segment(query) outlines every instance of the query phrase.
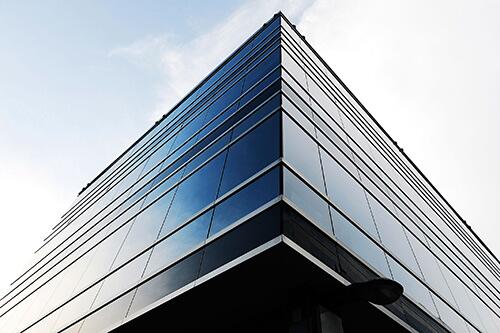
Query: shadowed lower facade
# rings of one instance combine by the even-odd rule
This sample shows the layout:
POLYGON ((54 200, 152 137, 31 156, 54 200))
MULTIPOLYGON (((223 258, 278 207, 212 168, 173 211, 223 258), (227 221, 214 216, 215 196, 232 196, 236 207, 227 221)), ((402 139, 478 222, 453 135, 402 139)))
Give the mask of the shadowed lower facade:
POLYGON ((27 270, 13 282, 11 290, 0 299, 0 332, 130 332, 147 330, 252 332, 259 331, 294 332, 500 332, 500 270, 498 260, 291 24, 280 12, 262 27, 147 132, 81 191, 74 203, 49 234, 27 270), (352 293, 353 287, 383 277, 397 282, 405 288, 401 298, 382 306, 352 293))

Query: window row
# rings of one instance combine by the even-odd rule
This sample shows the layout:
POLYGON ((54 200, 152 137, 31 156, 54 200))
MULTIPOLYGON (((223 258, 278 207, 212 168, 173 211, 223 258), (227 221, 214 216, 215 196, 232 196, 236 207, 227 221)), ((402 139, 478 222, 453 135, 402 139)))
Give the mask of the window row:
MULTIPOLYGON (((245 62, 247 57, 254 53, 258 46, 275 33, 280 24, 280 20, 275 18, 247 41, 216 69, 177 105, 167 114, 156 125, 119 158, 106 170, 85 189, 84 193, 89 193, 99 184, 99 180, 103 179, 114 171, 116 167, 124 161, 140 147, 158 134, 163 128, 163 124, 170 124, 180 115, 184 113, 191 108, 202 97, 206 96, 217 86, 216 83, 222 82, 238 68, 241 64, 245 62)), ((62 220, 72 211, 73 205, 66 213, 62 215, 62 220)))
MULTIPOLYGON (((210 116, 214 110, 219 111, 230 104, 256 81, 261 78, 262 73, 266 74, 265 69, 271 65, 278 66, 277 51, 271 52, 276 46, 276 37, 266 44, 261 46, 263 50, 253 56, 254 58, 245 63, 243 69, 233 77, 222 83, 226 88, 222 93, 218 90, 211 96, 205 100, 201 101, 199 105, 181 118, 168 126, 168 130, 164 130, 162 134, 139 149, 137 153, 122 165, 120 169, 102 182, 94 193, 89 193, 86 198, 82 199, 78 208, 71 215, 67 217, 67 223, 70 223, 84 212, 86 207, 88 207, 95 203, 95 205, 103 205, 102 196, 107 194, 112 187, 120 181, 127 174, 150 154, 158 144, 164 143, 163 147, 169 149, 174 150, 183 143, 187 137, 205 123, 211 119, 210 116), (172 128, 177 132, 183 127, 183 131, 174 138, 171 133, 172 128), (170 141, 168 146, 164 141, 170 141)), ((150 168, 155 164, 149 163, 150 168)), ((232 105, 232 107, 237 107, 237 105, 232 105)), ((92 206, 91 209, 95 210, 92 206)))
POLYGON ((307 186, 291 172, 285 172, 285 195, 300 210, 329 235, 334 235, 377 270, 381 275, 393 278, 403 284, 408 295, 420 304, 436 317, 446 321, 440 314, 437 304, 442 298, 456 310, 482 330, 500 319, 444 265, 438 260, 428 244, 428 238, 418 238, 402 226, 394 206, 388 206, 363 188, 361 175, 352 163, 341 164, 324 150, 289 117, 285 114, 283 118, 284 150, 284 158, 299 175, 305 178, 311 187, 307 186), (487 316, 482 319, 480 312, 487 316), (432 288, 430 293, 427 284, 432 288))
MULTIPOLYGON (((130 201, 130 197, 137 196, 136 191, 146 192, 148 183, 155 177, 163 176, 183 163, 208 144, 227 129, 262 103, 279 89, 278 83, 273 84, 278 78, 279 74, 278 70, 270 71, 277 62, 279 54, 275 51, 246 76, 244 87, 252 88, 245 91, 229 108, 224 105, 230 103, 234 96, 230 98, 221 98, 216 103, 212 104, 213 108, 206 109, 202 115, 206 115, 204 125, 197 122, 191 122, 189 126, 183 128, 177 136, 162 144, 150 158, 145 160, 112 189, 109 189, 106 193, 108 199, 102 198, 83 215, 78 222, 73 223, 61 236, 62 244, 67 243, 87 231, 90 225, 84 225, 91 221, 96 221, 100 218, 107 215, 126 201, 130 201), (175 147, 175 142, 180 142, 179 136, 185 136, 186 132, 195 131, 195 134, 181 145, 175 147)), ((274 100, 266 103, 264 107, 252 117, 257 118, 272 107, 277 107, 278 98, 274 98, 274 100)), ((47 252, 38 265, 42 264, 51 258, 47 252)), ((49 251, 54 249, 57 244, 60 250, 60 244, 55 243, 45 249, 49 251)), ((240 126, 240 133, 244 127, 240 126)))
MULTIPOLYGON (((229 68, 234 70, 233 66, 241 61, 243 56, 248 57, 250 53, 254 53, 250 58, 245 60, 244 66, 247 66, 251 64, 251 59, 256 57, 260 51, 256 49, 263 49, 268 47, 270 36, 276 36, 277 24, 274 23, 262 32, 242 49, 225 64, 212 75, 203 85, 195 90, 193 94, 187 99, 191 101, 194 97, 198 97, 198 93, 202 92, 208 88, 213 89, 215 80, 219 79, 223 73, 225 77, 229 68), (256 46, 265 40, 268 40, 267 45, 261 45, 257 48, 256 46)), ((174 118, 170 119, 164 119, 163 122, 168 124, 168 126, 163 127, 159 125, 157 126, 136 144, 134 146, 127 154, 127 159, 121 158, 112 165, 113 170, 109 170, 105 173, 109 176, 115 172, 117 167, 127 160, 130 156, 135 154, 136 152, 131 150, 140 150, 142 145, 146 144, 156 136, 160 131, 160 129, 165 132, 165 128, 172 126, 174 118), (154 135, 150 135, 153 131, 154 135)), ((189 103, 181 103, 186 105, 190 104, 191 110, 196 108, 205 103, 207 99, 213 98, 213 91, 202 99, 197 101, 197 106, 193 107, 192 101, 189 103)), ((226 77, 222 82, 223 85, 229 83, 234 79, 229 79, 226 77)), ((81 196, 77 201, 81 203, 83 196, 81 196)), ((101 175, 99 179, 104 179, 106 175, 101 175)), ((92 192, 87 190, 85 197, 92 192)), ((186 117, 184 116, 178 118, 180 119, 186 117)), ((97 182, 94 182, 92 185, 94 186, 97 182)), ((62 217, 67 219, 67 216, 62 217)), ((180 108, 183 110, 186 108, 180 108)))
MULTIPOLYGON (((116 255, 117 264, 124 260, 128 259, 133 252, 149 242, 148 236, 152 237, 154 233, 148 234, 136 229, 147 224, 138 223, 134 220, 149 219, 151 214, 155 216, 155 207, 163 207, 162 202, 168 203, 168 215, 162 223, 165 224, 164 232, 168 232, 173 229, 186 218, 214 200, 226 194, 233 188, 271 162, 278 158, 279 150, 279 114, 276 112, 248 133, 220 152, 212 151, 211 155, 217 154, 200 167, 194 168, 194 164, 204 163, 209 156, 205 156, 200 160, 195 159, 159 184, 145 196, 138 200, 130 207, 123 211, 113 220, 102 226, 87 243, 61 262, 52 272, 58 272, 63 266, 76 267, 85 266, 85 258, 93 258, 89 264, 92 269, 86 269, 86 277, 82 277, 82 286, 106 273, 106 265, 99 263, 91 263, 97 260, 115 260, 115 255, 119 249, 121 254, 116 255), (127 235, 131 235, 126 243, 120 243, 127 235), (159 203, 157 197, 161 192, 163 196, 159 203), (184 177, 180 184, 175 183, 182 177, 184 177), (140 210, 140 215, 136 215, 140 210)), ((274 109, 262 107, 248 117, 238 126, 221 138, 230 139, 232 134, 238 136, 258 120, 255 116, 260 114, 260 118, 274 109)), ((21 299, 30 293, 29 297, 33 300, 37 297, 31 292, 41 283, 46 283, 38 292, 43 288, 51 290, 47 287, 47 278, 37 284, 27 292, 17 296, 14 301, 26 303, 28 299, 21 299)), ((58 302, 63 300, 68 296, 64 294, 56 298, 58 302)), ((279 104, 275 99, 271 99, 275 107, 279 104)), ((62 272, 69 272, 68 267, 62 272)), ((67 280, 75 280, 72 276, 67 280)), ((58 274, 51 282, 57 279, 58 274)), ((63 288, 64 292, 69 289, 63 288)))
MULTIPOLYGON (((292 72, 299 83, 308 88, 309 92, 325 107, 333 107, 335 111, 327 114, 337 119, 341 114, 340 123, 354 140, 350 139, 351 147, 367 157, 365 162, 370 162, 376 169, 381 165, 380 174, 391 173, 386 179, 394 185, 399 191, 398 195, 404 197, 410 194, 409 201, 417 203, 412 207, 425 219, 432 223, 436 221, 442 224, 432 230, 440 234, 445 230, 451 230, 442 236, 453 238, 447 242, 452 246, 459 246, 459 252, 464 253, 464 257, 473 261, 472 267, 482 267, 481 272, 487 275, 487 280, 494 280, 495 285, 499 286, 497 278, 492 275, 489 269, 497 269, 496 265, 485 265, 489 257, 482 256, 483 262, 477 256, 477 252, 473 253, 470 248, 476 249, 477 245, 472 241, 468 242, 470 234, 461 232, 447 222, 443 222, 443 216, 438 216, 436 212, 424 201, 420 195, 413 195, 415 189, 408 186, 406 182, 396 170, 394 165, 389 163, 372 145, 373 141, 382 140, 377 137, 372 137, 372 142, 368 142, 365 135, 357 128, 367 122, 359 119, 358 125, 354 125, 351 120, 352 116, 348 117, 338 111, 338 105, 333 105, 339 102, 342 104, 342 98, 335 101, 331 100, 325 93, 324 89, 335 89, 331 82, 336 82, 335 78, 323 78, 332 74, 327 70, 323 70, 323 64, 313 55, 309 57, 316 60, 300 66, 295 62, 295 58, 308 62, 300 56, 294 55, 293 59, 288 56, 287 52, 293 52, 290 46, 293 32, 284 33, 283 65, 292 72), (316 73, 313 80, 310 74, 303 71, 302 67, 316 67, 316 73), (315 81, 330 81, 330 84, 323 83, 321 89, 315 81), (399 189, 399 185, 405 186, 404 190, 399 189), (425 211, 420 211, 422 207, 425 211), (459 239, 457 235, 462 235, 459 239)), ((358 112, 353 105, 346 107, 344 102, 343 108, 358 112)), ((302 41, 297 38, 293 41, 298 45, 294 47, 299 49, 302 41)), ((335 96, 343 97, 343 93, 329 92, 335 96)), ((407 177, 413 175, 412 171, 407 171, 407 177)), ((391 149, 385 148, 386 153, 391 154, 391 149)), ((307 46, 300 50, 307 53, 307 46)), ((431 199, 432 195, 427 195, 427 199, 431 199)), ((423 184, 419 187, 427 189, 423 184)), ((367 127, 364 132, 369 132, 367 127)), ((391 158, 399 158, 397 155, 391 158)), ((463 227, 460 222, 458 226, 463 227)))
MULTIPOLYGON (((330 100, 319 106, 315 100, 307 93, 302 92, 307 88, 302 88, 298 82, 302 77, 308 89, 315 86, 314 80, 305 80, 307 76, 303 70, 283 51, 283 64, 288 66, 295 73, 293 79, 284 67, 283 77, 290 86, 284 83, 284 91, 290 96, 294 96, 294 101, 301 110, 306 110, 317 126, 322 129, 324 133, 335 133, 329 136, 329 139, 334 139, 336 146, 347 146, 340 141, 346 141, 350 148, 344 151, 351 151, 352 158, 360 163, 362 169, 379 188, 390 194, 391 198, 404 208, 404 213, 413 221, 419 224, 420 229, 425 230, 437 242, 447 250, 445 255, 457 258, 462 270, 471 272, 475 284, 484 285, 498 297, 499 282, 462 241, 457 239, 453 242, 448 239, 447 235, 454 232, 443 233, 444 227, 437 227, 425 216, 416 213, 417 207, 406 209, 407 202, 400 199, 412 190, 402 191, 394 181, 395 176, 389 177, 381 167, 371 159, 371 153, 377 149, 371 149, 371 145, 363 135, 359 135, 364 141, 356 137, 355 141, 347 135, 344 127, 346 116, 338 117, 341 113, 336 105, 330 100), (394 194, 385 182, 387 182, 393 182, 394 186, 399 192, 394 194), (363 149, 359 146, 356 141, 362 141, 363 149), (312 109, 303 101, 308 99, 312 109), (379 181, 384 177, 386 181, 379 181), (473 264, 469 263, 471 259, 473 264), (376 174, 373 170, 377 170, 376 174)), ((325 136, 319 131, 318 136, 321 140, 325 136)), ((305 120, 308 127, 314 126, 305 120)), ((389 165, 384 168, 393 168, 389 165)), ((465 281, 470 279, 464 276, 465 281)), ((413 225, 408 220, 408 225, 413 225)), ((421 230, 413 230, 419 233, 421 230)), ((406 219, 405 215, 400 217, 406 219)), ((410 198, 409 202, 413 203, 410 198)))
POLYGON ((77 328, 73 325, 69 332, 93 332, 98 331, 135 313, 167 295, 261 244, 279 234, 279 214, 272 209, 266 209, 273 205, 269 202, 280 194, 280 169, 276 167, 266 172, 213 207, 207 209, 190 219, 185 225, 163 238, 159 238, 155 245, 124 265, 104 280, 88 288, 64 305, 50 312, 34 325, 28 328, 27 332, 43 332, 61 330, 89 312, 93 314, 77 322, 77 328))

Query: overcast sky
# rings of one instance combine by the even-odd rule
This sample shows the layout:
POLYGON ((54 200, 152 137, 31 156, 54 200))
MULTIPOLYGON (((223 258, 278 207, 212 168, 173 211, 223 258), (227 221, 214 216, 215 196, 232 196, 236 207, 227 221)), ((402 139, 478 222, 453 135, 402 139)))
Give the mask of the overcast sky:
POLYGON ((277 11, 282 10, 397 142, 496 254, 500 254, 498 209, 499 203, 500 171, 500 92, 500 1, 427 0, 423 1, 323 0, 189 1, 157 1, 125 2, 117 1, 52 1, 0 1, 0 261, 2 265, 0 292, 23 270, 35 249, 75 198, 80 189, 138 137, 233 50, 277 11))

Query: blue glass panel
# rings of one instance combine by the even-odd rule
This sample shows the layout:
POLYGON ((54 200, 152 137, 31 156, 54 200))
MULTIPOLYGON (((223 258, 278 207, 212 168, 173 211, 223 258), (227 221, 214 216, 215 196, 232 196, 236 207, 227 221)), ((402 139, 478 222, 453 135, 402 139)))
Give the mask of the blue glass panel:
POLYGON ((148 276, 149 274, 167 266, 186 254, 196 246, 202 243, 207 237, 209 227, 213 212, 213 209, 211 209, 170 236, 160 243, 156 245, 147 266, 144 276, 148 276))
POLYGON ((232 113, 230 110, 238 107, 238 102, 237 102, 229 108, 223 112, 221 112, 239 97, 242 91, 243 83, 243 79, 242 79, 231 87, 224 93, 219 97, 209 106, 203 112, 205 116, 204 123, 208 123, 212 120, 219 114, 217 121, 211 123, 205 128, 200 132, 200 137, 203 136, 218 125, 232 113))
POLYGON ((279 118, 277 113, 267 120, 230 147, 220 188, 219 197, 275 160, 279 157, 279 118))
POLYGON ((280 64, 281 53, 280 48, 275 49, 270 55, 261 62, 247 74, 244 84, 244 90, 246 90, 253 85, 269 72, 280 64))
MULTIPOLYGON (((211 144, 211 146, 206 149, 192 160, 189 163, 186 167, 185 173, 187 174, 193 170, 197 167, 203 162, 227 145, 230 141, 230 133, 228 133, 223 136, 211 144)), ((196 148, 196 152, 202 149, 204 147, 198 147, 198 144, 196 148)))
POLYGON ((258 34, 255 37, 252 41, 252 46, 254 47, 270 36, 270 34, 274 32, 277 27, 279 27, 280 23, 281 17, 276 17, 268 23, 262 31, 258 34))
POLYGON ((279 170, 275 168, 246 187, 231 196, 218 205, 215 209, 213 220, 210 230, 210 235, 215 234, 239 219, 243 217, 272 199, 279 195, 279 170))
POLYGON ((174 229, 188 218, 210 203, 215 200, 225 158, 226 152, 223 152, 189 177, 180 184, 174 198, 160 235, 164 235, 174 229))
MULTIPOLYGON (((240 101, 240 105, 243 105, 253 98, 272 83, 278 79, 280 78, 280 69, 278 68, 272 72, 261 81, 253 87, 250 91, 246 91, 244 95, 241 99, 240 101)), ((274 86, 278 86, 273 90, 277 90, 280 88, 280 84, 279 82, 273 85, 274 86)))
POLYGON ((279 95, 276 95, 259 107, 256 111, 234 128, 233 133, 233 138, 237 137, 256 123, 274 110, 276 110, 280 105, 280 101, 281 99, 279 95))

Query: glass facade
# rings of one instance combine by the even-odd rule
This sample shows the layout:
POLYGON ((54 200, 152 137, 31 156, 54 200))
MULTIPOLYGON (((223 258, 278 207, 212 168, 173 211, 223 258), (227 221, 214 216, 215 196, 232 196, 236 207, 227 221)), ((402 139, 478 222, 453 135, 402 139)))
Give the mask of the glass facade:
POLYGON ((404 286, 404 297, 445 330, 456 332, 500 332, 500 271, 497 259, 482 244, 456 213, 287 20, 280 13, 270 20, 126 151, 81 191, 73 205, 61 218, 36 252, 29 268, 13 282, 11 290, 0 299, 0 332, 95 332, 116 326, 147 311, 174 293, 194 285, 197 280, 281 234, 279 214, 264 213, 279 203, 283 203, 300 214, 329 241, 340 246, 374 274, 396 280, 404 286))

